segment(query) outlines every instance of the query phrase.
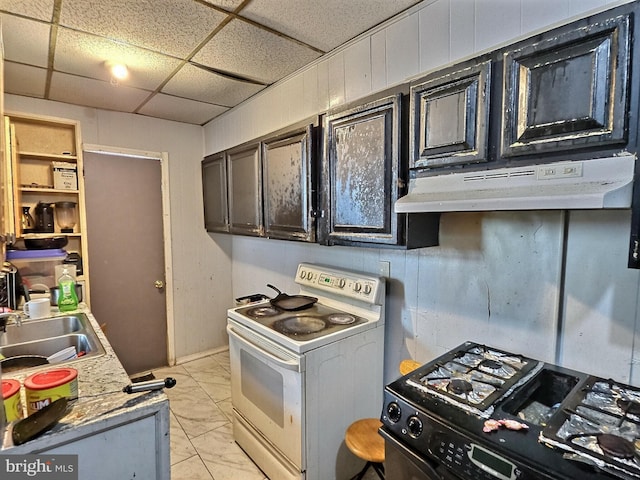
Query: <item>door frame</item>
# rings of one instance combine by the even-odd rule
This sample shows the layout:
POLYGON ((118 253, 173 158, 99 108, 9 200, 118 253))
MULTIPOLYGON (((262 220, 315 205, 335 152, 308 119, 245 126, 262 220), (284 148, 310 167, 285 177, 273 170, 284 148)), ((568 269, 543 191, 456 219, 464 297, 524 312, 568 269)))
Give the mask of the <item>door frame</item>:
POLYGON ((93 144, 83 144, 83 152, 98 154, 160 161, 161 174, 162 217, 164 244, 164 272, 167 327, 167 362, 171 366, 176 364, 175 345, 175 318, 173 314, 173 289, 171 229, 169 172, 167 152, 155 152, 93 144))

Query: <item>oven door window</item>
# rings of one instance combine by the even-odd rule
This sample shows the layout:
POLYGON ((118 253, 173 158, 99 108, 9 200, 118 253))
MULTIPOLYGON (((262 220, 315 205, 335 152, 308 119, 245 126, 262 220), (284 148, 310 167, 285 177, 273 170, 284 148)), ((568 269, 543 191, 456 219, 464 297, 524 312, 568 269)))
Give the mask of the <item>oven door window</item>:
POLYGON ((294 464, 303 469, 303 434, 302 419, 304 415, 303 394, 304 371, 299 367, 305 363, 301 359, 262 338, 254 338, 254 334, 243 331, 241 327, 234 325, 230 332, 231 383, 233 408, 247 420, 265 440, 272 444, 294 464))
POLYGON ((241 386, 242 396, 250 401, 277 425, 282 429, 284 425, 284 416, 285 412, 284 403, 284 379, 281 373, 254 357, 248 352, 243 349, 240 353, 241 357, 241 386))

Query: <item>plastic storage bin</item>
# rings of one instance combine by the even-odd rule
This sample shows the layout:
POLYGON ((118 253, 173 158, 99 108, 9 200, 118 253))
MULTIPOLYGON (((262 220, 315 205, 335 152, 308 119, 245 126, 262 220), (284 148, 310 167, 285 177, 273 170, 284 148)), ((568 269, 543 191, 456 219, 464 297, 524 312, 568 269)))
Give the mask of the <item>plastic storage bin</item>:
POLYGON ((7 252, 6 257, 7 261, 11 262, 19 271, 23 282, 27 288, 31 288, 35 285, 44 285, 50 288, 57 285, 56 270, 56 266, 62 265, 67 256, 67 252, 62 249, 44 249, 40 250, 11 250, 7 252))

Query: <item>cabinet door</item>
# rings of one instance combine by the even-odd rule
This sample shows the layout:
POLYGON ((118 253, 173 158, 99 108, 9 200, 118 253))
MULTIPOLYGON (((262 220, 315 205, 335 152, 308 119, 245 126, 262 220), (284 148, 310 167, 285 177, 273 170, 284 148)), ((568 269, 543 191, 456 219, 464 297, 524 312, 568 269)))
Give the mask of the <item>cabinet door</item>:
POLYGON ((260 163, 260 150, 258 143, 232 150, 228 152, 229 206, 230 233, 258 236, 263 236, 262 207, 262 193, 260 163))
POLYGON ((5 236, 8 243, 14 240, 20 233, 16 225, 16 216, 15 211, 17 202, 16 198, 18 192, 13 172, 16 165, 16 149, 15 130, 11 124, 8 116, 3 119, 3 130, 4 150, 2 160, 0 175, 0 183, 2 191, 2 207, 0 207, 2 219, 0 235, 5 236))
POLYGON ((399 146, 401 95, 395 95, 349 110, 327 116, 325 120, 326 143, 323 170, 323 236, 322 243, 335 244, 347 244, 357 242, 394 245, 401 242, 401 233, 398 228, 397 216, 393 211, 393 204, 397 200, 400 163, 399 146))
POLYGON ((504 54, 504 102, 501 152, 503 156, 511 156, 564 151, 577 148, 627 143, 627 115, 630 50, 629 19, 626 14, 588 25, 580 25, 562 33, 552 32, 504 54))
POLYGON ((263 142, 262 151, 263 182, 264 196, 264 220, 266 236, 273 238, 292 239, 311 242, 315 241, 315 226, 312 216, 312 125, 304 129, 275 139, 263 142))
POLYGON ((229 220, 227 190, 227 176, 226 157, 224 153, 207 156, 202 163, 202 172, 204 212, 205 229, 210 232, 229 232, 229 220))
POLYGON ((411 87, 410 108, 410 167, 415 168, 481 162, 487 161, 489 98, 491 71, 491 62, 475 60, 473 64, 462 65, 432 77, 411 87))

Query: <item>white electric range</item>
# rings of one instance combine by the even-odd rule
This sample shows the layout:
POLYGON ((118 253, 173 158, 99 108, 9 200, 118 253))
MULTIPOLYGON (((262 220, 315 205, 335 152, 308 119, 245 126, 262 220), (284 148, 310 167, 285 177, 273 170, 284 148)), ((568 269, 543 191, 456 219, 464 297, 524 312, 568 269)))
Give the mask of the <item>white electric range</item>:
POLYGON ((382 403, 385 300, 386 288, 384 279, 370 274, 301 262, 296 273, 295 282, 300 285, 299 294, 317 298, 317 302, 304 310, 286 311, 275 308, 267 301, 229 309, 227 326, 230 342, 232 400, 234 411, 234 436, 237 442, 251 457, 269 478, 281 480, 295 479, 326 480, 351 477, 363 466, 344 446, 344 432, 351 422, 364 417, 378 417, 382 403))

